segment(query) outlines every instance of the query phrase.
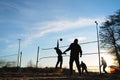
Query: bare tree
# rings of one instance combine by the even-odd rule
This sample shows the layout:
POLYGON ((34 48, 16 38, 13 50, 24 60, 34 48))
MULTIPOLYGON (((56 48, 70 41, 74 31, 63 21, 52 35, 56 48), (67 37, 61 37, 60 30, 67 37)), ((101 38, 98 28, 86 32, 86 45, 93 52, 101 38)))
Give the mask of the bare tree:
POLYGON ((15 67, 16 62, 14 61, 10 61, 6 62, 6 65, 4 66, 9 67, 15 67))
POLYGON ((2 60, 0 60, 0 67, 3 67, 4 66, 6 62, 2 60))
POLYGON ((27 67, 35 67, 35 64, 33 64, 32 60, 30 60, 27 65, 27 67))
POLYGON ((111 53, 112 51, 112 54, 116 56, 116 60, 118 61, 119 68, 120 66, 120 10, 118 10, 114 15, 110 15, 107 19, 102 25, 101 27, 100 25, 100 34, 101 44, 103 48, 106 48, 110 50, 111 53))

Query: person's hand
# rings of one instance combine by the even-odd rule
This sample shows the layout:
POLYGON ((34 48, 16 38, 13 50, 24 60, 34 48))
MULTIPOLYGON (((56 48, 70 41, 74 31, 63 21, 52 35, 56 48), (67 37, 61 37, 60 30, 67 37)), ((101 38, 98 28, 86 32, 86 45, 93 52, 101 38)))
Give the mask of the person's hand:
POLYGON ((66 51, 62 52, 65 53, 65 52, 66 51))
POLYGON ((63 52, 63 54, 66 54, 66 52, 63 52))
POLYGON ((79 56, 82 57, 82 55, 79 56))

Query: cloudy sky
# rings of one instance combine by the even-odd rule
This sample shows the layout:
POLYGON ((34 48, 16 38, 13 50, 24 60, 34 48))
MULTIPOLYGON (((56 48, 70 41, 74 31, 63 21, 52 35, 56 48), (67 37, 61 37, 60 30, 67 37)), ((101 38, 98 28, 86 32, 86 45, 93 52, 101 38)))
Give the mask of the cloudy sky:
MULTIPOLYGON (((79 43, 83 43, 87 42, 96 41, 96 26, 94 22, 95 21, 97 21, 99 25, 100 26, 108 16, 109 15, 114 14, 120 7, 119 2, 120 4, 120 0, 0 0, 0 53, 1 59, 12 61, 12 60, 17 61, 17 58, 19 42, 18 39, 21 39, 20 44, 20 49, 23 53, 22 58, 22 66, 26 66, 29 61, 32 61, 34 65, 36 61, 37 49, 37 47, 40 46, 40 54, 39 58, 50 56, 57 56, 57 55, 54 50, 55 49, 44 50, 42 49, 51 48, 52 48, 56 46, 56 42, 59 38, 63 38, 63 41, 60 42, 60 46, 65 46, 70 44, 75 38, 79 38, 79 43), (14 55, 12 56, 8 56, 6 55, 14 55), (4 56, 8 57, 2 57, 4 56)), ((97 52, 97 43, 95 43, 91 44, 81 45, 81 46, 83 50, 83 54, 88 53, 93 53, 97 52)), ((56 62, 56 58, 47 58, 45 59, 40 59, 39 62, 39 66, 49 66, 54 67, 54 66, 56 62)), ((96 55, 92 55, 90 56, 83 56, 82 60, 84 60, 87 64, 92 65, 94 64, 90 64, 90 62, 96 59, 96 61, 92 63, 96 63, 97 61, 98 56, 96 55)), ((63 65, 68 67, 69 57, 64 57, 64 61, 63 65)), ((68 47, 63 47, 65 48, 61 48, 62 52, 63 51, 68 47)), ((69 55, 69 52, 66 54, 69 55)))

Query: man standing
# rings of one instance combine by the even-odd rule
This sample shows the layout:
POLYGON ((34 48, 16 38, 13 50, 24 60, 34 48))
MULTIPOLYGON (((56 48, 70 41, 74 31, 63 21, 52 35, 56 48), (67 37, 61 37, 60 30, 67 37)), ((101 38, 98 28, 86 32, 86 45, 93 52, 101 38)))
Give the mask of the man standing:
POLYGON ((101 58, 101 64, 102 62, 101 66, 103 66, 103 70, 106 74, 108 72, 105 70, 107 66, 107 64, 104 58, 102 56, 101 58))
POLYGON ((80 76, 81 74, 81 70, 79 64, 79 54, 80 52, 80 57, 82 57, 82 52, 81 47, 78 43, 78 39, 75 39, 73 43, 71 43, 69 47, 67 47, 69 48, 65 50, 64 53, 70 50, 71 51, 70 54, 70 63, 69 61, 70 72, 71 76, 73 73, 73 63, 75 60, 75 64, 76 63, 79 74, 80 76))

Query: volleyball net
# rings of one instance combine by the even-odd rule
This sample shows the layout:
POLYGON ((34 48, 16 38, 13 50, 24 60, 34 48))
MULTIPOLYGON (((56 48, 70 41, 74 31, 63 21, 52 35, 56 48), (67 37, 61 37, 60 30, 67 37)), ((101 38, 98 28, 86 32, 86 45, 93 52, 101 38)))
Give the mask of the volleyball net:
MULTIPOLYGON (((98 50, 98 46, 97 41, 90 41, 92 42, 79 43, 82 49, 83 53, 82 57, 80 58, 80 62, 82 61, 86 64, 89 71, 99 72, 99 61, 98 50)), ((57 56, 58 56, 55 50, 54 51, 54 47, 52 48, 47 48, 41 49, 41 51, 39 57, 39 67, 55 67, 57 60, 57 56)), ((67 51, 69 52, 65 52, 68 54, 63 54, 63 68, 69 68, 69 61, 70 55, 70 51, 67 51)), ((66 50, 69 46, 69 45, 65 46, 60 46, 60 48, 62 52, 66 50)), ((73 63, 73 67, 76 71, 77 69, 75 62, 73 63)), ((105 52, 100 52, 101 55, 107 53, 105 52)))

